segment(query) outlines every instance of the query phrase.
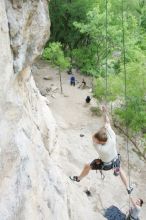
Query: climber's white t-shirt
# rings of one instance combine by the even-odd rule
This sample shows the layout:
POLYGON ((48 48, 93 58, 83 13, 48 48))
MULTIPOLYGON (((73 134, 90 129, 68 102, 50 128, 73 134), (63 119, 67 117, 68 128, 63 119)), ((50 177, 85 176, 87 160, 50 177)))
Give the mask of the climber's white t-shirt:
POLYGON ((116 142, 116 136, 114 132, 111 127, 110 123, 106 123, 105 126, 108 138, 107 142, 106 143, 102 145, 103 144, 96 144, 96 149, 99 155, 99 158, 104 162, 109 162, 113 160, 117 155, 116 142))

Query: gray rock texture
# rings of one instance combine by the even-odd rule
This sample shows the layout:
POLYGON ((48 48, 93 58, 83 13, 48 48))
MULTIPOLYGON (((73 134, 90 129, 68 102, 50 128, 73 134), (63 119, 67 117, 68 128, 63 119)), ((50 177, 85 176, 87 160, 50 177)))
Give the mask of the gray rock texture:
POLYGON ((0 2, 0 90, 0 140, 1 138, 0 149, 0 220, 20 220, 27 219, 32 220, 51 219, 55 219, 54 214, 49 206, 53 206, 54 212, 59 205, 51 203, 51 198, 55 201, 60 201, 59 206, 65 209, 64 196, 65 198, 63 185, 59 184, 61 180, 60 173, 55 172, 55 177, 52 170, 56 168, 52 161, 51 156, 56 148, 56 124, 52 115, 46 103, 46 99, 41 96, 35 85, 31 72, 31 65, 36 57, 41 54, 42 49, 49 37, 50 29, 50 25, 47 0, 14 1, 2 0, 0 2))
MULTIPOLYGON (((0 0, 0 220, 98 220, 104 219, 102 212, 105 207, 111 206, 111 201, 115 201, 114 205, 121 204, 124 206, 127 201, 127 196, 126 191, 121 182, 115 178, 112 174, 108 173, 104 185, 98 173, 96 178, 94 172, 78 184, 73 182, 67 177, 70 175, 78 174, 84 163, 90 161, 95 158, 96 153, 91 141, 91 133, 101 124, 101 120, 96 121, 98 118, 90 118, 90 114, 82 103, 86 94, 86 90, 79 93, 79 89, 75 88, 71 88, 66 79, 66 75, 64 72, 63 78, 67 85, 63 88, 68 92, 69 97, 57 94, 56 103, 54 107, 49 103, 51 100, 41 95, 35 84, 32 73, 32 65, 37 57, 41 54, 44 45, 49 38, 50 32, 50 24, 47 0, 0 0), (83 191, 90 187, 93 197, 89 198, 83 191), (50 110, 50 105, 58 124, 57 126, 53 116, 50 110), (85 136, 82 138, 78 135, 84 132, 85 136), (84 130, 81 129, 83 124, 84 130), (72 100, 74 104, 72 107, 72 100)), ((36 77, 42 88, 46 84, 45 91, 49 83, 44 81, 41 77, 46 76, 50 70, 54 85, 58 87, 58 75, 51 69, 45 68, 45 70, 40 68, 39 77, 36 77)), ((33 70, 33 74, 36 75, 40 65, 38 62, 33 70)), ((140 189, 144 189, 145 185, 144 183, 140 189)))
POLYGON ((29 65, 33 63, 34 59, 40 54, 45 43, 48 39, 50 31, 50 26, 48 8, 48 3, 46 0, 40 1, 42 0, 15 0, 9 1, 11 0, 6 0, 6 6, 8 21, 10 37, 12 52, 13 52, 14 64, 14 69, 17 74, 19 72, 29 65))
POLYGON ((48 106, 48 100, 41 95, 33 80, 32 71, 32 65, 36 57, 41 54, 43 46, 49 38, 50 29, 50 23, 48 15, 48 5, 46 0, 12 0, 1 0, 0 5, 0 96, 0 181, 0 220, 81 220, 96 219, 96 214, 93 210, 91 205, 86 196, 75 184, 71 182, 60 166, 58 158, 60 154, 57 139, 57 128, 56 123, 48 106))

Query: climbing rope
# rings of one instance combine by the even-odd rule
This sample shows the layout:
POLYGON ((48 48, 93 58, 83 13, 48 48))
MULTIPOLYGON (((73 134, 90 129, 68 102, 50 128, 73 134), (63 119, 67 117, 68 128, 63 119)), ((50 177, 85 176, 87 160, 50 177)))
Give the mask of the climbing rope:
MULTIPOLYGON (((105 9, 106 7, 105 14, 105 41, 106 49, 105 58, 106 56, 105 61, 105 95, 104 93, 105 99, 105 103, 104 103, 107 109, 107 103, 108 99, 107 101, 108 91, 108 0, 105 0, 105 9)), ((103 174, 103 170, 100 170, 101 178, 103 180, 105 179, 105 175, 103 174)))
MULTIPOLYGON (((126 62, 126 58, 125 41, 125 34, 124 17, 124 0, 122 0, 122 36, 123 52, 123 60, 124 76, 124 84, 125 88, 124 90, 125 100, 125 104, 126 112, 125 117, 126 133, 127 134, 126 139, 126 150, 127 154, 128 168, 128 180, 129 186, 131 186, 130 171, 130 154, 129 150, 128 135, 129 134, 127 113, 127 99, 128 101, 127 92, 127 77, 126 62)), ((130 194, 129 196, 129 211, 130 209, 130 194)))
POLYGON ((106 9, 105 24, 105 30, 106 44, 106 54, 105 69, 105 100, 107 105, 108 86, 108 0, 105 0, 105 2, 106 6, 105 4, 106 9))
MULTIPOLYGON (((124 77, 124 82, 125 90, 124 88, 125 102, 126 112, 125 117, 126 133, 127 133, 126 142, 127 162, 128 160, 128 181, 129 187, 131 186, 130 171, 130 155, 129 151, 128 134, 129 134, 127 112, 127 77, 126 62, 126 58, 125 41, 125 34, 124 17, 124 0, 122 0, 122 36, 123 54, 123 59, 124 77)), ((106 45, 106 53, 105 70, 105 100, 107 105, 108 88, 108 0, 105 0, 105 6, 106 10, 105 19, 105 27, 106 45)), ((129 211, 130 209, 130 194, 129 196, 129 211)))

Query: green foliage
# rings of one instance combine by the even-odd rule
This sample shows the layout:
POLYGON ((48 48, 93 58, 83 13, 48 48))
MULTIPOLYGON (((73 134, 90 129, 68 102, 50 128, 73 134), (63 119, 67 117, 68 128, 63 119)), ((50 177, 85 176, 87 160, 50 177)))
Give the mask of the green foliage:
MULTIPOLYGON (((81 72, 86 72, 92 75, 101 75, 104 71, 105 67, 106 49, 106 30, 105 26, 106 18, 105 5, 105 1, 99 3, 100 4, 93 8, 93 10, 87 13, 87 18, 85 22, 74 22, 74 25, 78 31, 84 35, 87 39, 80 47, 75 49, 75 54, 74 58, 76 65, 81 68, 81 72), (84 64, 81 60, 82 55, 85 61, 84 64), (103 5, 103 7, 100 6, 103 5)), ((113 53, 117 51, 121 51, 122 45, 122 37, 121 8, 121 4, 112 1, 108 1, 108 25, 107 42, 108 46, 107 51, 108 60, 115 66, 119 64, 119 60, 115 56, 113 60, 113 53)), ((128 62, 131 57, 131 53, 135 53, 136 44, 137 45, 139 41, 139 29, 138 24, 139 20, 130 12, 126 12, 124 13, 126 20, 124 25, 125 27, 126 44, 128 51, 126 54, 126 59, 128 62), (132 35, 132 40, 130 39, 132 35)), ((144 40, 141 45, 144 47, 144 40)), ((112 69, 110 63, 110 67, 112 71, 112 69)))
POLYGON ((90 106, 90 111, 91 111, 93 116, 99 116, 97 117, 102 116, 102 112, 100 108, 98 107, 96 107, 92 106, 91 108, 90 106))
POLYGON ((91 75, 95 76, 98 71, 97 66, 97 59, 96 55, 97 51, 96 47, 93 46, 95 45, 90 44, 92 45, 86 46, 88 47, 82 46, 82 48, 76 49, 74 49, 72 54, 74 63, 74 65, 80 69, 81 73, 85 74, 86 75, 91 75))
MULTIPOLYGON (((124 100, 125 90, 125 79, 123 61, 123 49, 122 14, 122 1, 112 0, 108 0, 108 25, 107 42, 108 46, 107 50, 108 66, 108 78, 107 89, 106 86, 106 75, 105 71, 106 67, 106 18, 105 6, 106 1, 100 0, 78 0, 74 1, 70 0, 65 1, 61 0, 52 0, 49 5, 52 25, 51 28, 51 41, 61 42, 61 46, 58 42, 56 47, 54 43, 44 50, 43 57, 55 65, 60 66, 67 62, 63 52, 58 52, 60 49, 71 58, 72 65, 80 69, 81 73, 93 76, 94 80, 94 95, 97 99, 101 100, 105 98, 106 92, 108 101, 114 101, 118 99, 124 100)), ((126 68, 127 72, 126 77, 126 85, 127 105, 126 109, 123 101, 123 106, 115 111, 116 117, 124 124, 126 119, 130 128, 136 132, 140 131, 144 128, 146 128, 146 102, 144 101, 146 98, 146 2, 143 0, 132 0, 130 1, 124 1, 124 24, 125 36, 126 68)))
POLYGON ((70 65, 69 59, 65 58, 64 53, 62 49, 62 48, 61 44, 57 42, 57 43, 54 42, 49 44, 49 47, 47 47, 44 49, 42 57, 46 60, 47 60, 53 65, 57 66, 62 70, 63 70, 67 69, 70 65))
POLYGON ((123 82, 118 75, 110 75, 109 77, 108 75, 108 80, 107 89, 106 86, 106 82, 105 78, 101 77, 101 76, 95 79, 94 86, 94 96, 99 99, 102 100, 104 100, 107 92, 107 100, 109 101, 113 101, 117 99, 124 94, 124 84, 122 85, 123 82))
POLYGON ((119 118, 125 124, 127 123, 128 125, 133 131, 138 132, 143 129, 146 128, 146 102, 145 102, 138 97, 134 97, 127 101, 127 105, 120 108, 121 109, 116 109, 115 113, 119 118))
POLYGON ((86 19, 86 15, 89 10, 91 10, 97 1, 98 0, 74 0, 76 1, 70 0, 65 0, 67 1, 61 0, 51 0, 49 4, 50 15, 51 19, 51 41, 55 41, 60 42, 65 50, 70 50, 70 53, 73 48, 75 48, 83 41, 84 37, 80 32, 77 32, 73 24, 74 20, 79 22, 87 20, 86 19))

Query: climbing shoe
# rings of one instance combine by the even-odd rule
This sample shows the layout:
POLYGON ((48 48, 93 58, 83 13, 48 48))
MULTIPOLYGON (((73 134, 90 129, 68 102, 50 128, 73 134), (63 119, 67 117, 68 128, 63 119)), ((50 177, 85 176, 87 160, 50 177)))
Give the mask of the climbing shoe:
POLYGON ((70 177, 72 176, 68 177, 73 181, 80 182, 80 179, 79 181, 78 176, 76 176, 70 177))
POLYGON ((129 193, 130 195, 133 190, 133 186, 132 188, 131 186, 127 188, 128 195, 129 193))

